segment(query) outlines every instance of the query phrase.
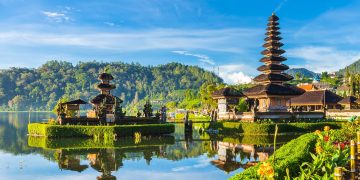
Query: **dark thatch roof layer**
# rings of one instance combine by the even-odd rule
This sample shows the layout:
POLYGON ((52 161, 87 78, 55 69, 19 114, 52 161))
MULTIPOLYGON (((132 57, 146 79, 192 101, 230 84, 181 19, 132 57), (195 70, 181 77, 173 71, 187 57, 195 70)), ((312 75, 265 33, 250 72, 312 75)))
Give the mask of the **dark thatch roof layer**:
POLYGON ((107 73, 103 73, 99 75, 99 79, 104 80, 113 80, 114 79, 112 75, 107 73))
POLYGON ((244 95, 249 96, 268 95, 284 95, 282 96, 290 95, 288 96, 300 95, 304 93, 305 92, 304 90, 292 85, 286 84, 274 84, 270 83, 272 84, 260 85, 258 85, 254 87, 246 89, 243 92, 244 95))
POLYGON ((270 21, 271 22, 267 23, 267 26, 278 26, 280 24, 278 22, 270 21))
POLYGON ((286 58, 282 56, 270 56, 268 57, 264 57, 260 59, 260 62, 276 61, 281 62, 279 61, 284 61, 288 58, 286 58))
POLYGON ((359 102, 357 98, 353 96, 348 96, 344 98, 340 101, 338 103, 343 105, 354 104, 358 104, 358 102, 359 102))
POLYGON ((282 39, 282 37, 278 36, 271 36, 267 37, 263 40, 268 41, 273 40, 274 41, 278 41, 282 39))
POLYGON ((301 95, 302 96, 295 97, 291 99, 291 105, 315 105, 323 105, 325 101, 326 104, 336 104, 343 99, 342 98, 342 97, 328 90, 317 90, 315 91, 308 91, 301 95))
POLYGON ((285 53, 285 51, 281 49, 277 49, 271 48, 270 49, 266 49, 261 52, 261 54, 265 55, 272 54, 270 55, 275 54, 281 54, 285 53))
POLYGON ((268 65, 263 65, 256 69, 259 71, 275 70, 280 70, 282 71, 287 70, 290 68, 286 65, 282 64, 272 64, 268 65))
POLYGON ((228 87, 224 88, 223 88, 212 93, 212 96, 215 97, 223 97, 221 96, 230 97, 243 97, 244 95, 243 93, 235 89, 228 87))
POLYGON ((72 105, 81 104, 86 104, 88 103, 80 99, 76 99, 78 100, 75 100, 67 102, 61 103, 64 104, 72 105))
POLYGON ((274 14, 273 14, 267 19, 270 21, 278 21, 279 19, 279 17, 274 14))
POLYGON ((112 84, 107 84, 101 83, 97 85, 98 88, 103 89, 115 89, 116 87, 116 86, 112 84))
POLYGON ((269 31, 276 31, 280 29, 279 27, 273 26, 269 26, 271 27, 267 27, 266 30, 269 31))
POLYGON ((108 104, 114 104, 115 102, 115 97, 112 95, 98 94, 100 95, 98 95, 94 98, 91 101, 92 104, 99 104, 103 102, 105 99, 105 103, 108 104))
POLYGON ((269 74, 261 74, 253 79, 253 80, 257 82, 270 81, 289 81, 293 79, 293 77, 287 74, 283 73, 279 74, 275 73, 271 73, 269 74))
POLYGON ((279 42, 271 41, 273 42, 270 42, 266 43, 262 46, 266 48, 271 47, 280 47, 284 45, 283 43, 279 42))
POLYGON ((270 35, 275 36, 276 36, 281 34, 281 32, 277 31, 269 31, 264 34, 268 36, 270 35))

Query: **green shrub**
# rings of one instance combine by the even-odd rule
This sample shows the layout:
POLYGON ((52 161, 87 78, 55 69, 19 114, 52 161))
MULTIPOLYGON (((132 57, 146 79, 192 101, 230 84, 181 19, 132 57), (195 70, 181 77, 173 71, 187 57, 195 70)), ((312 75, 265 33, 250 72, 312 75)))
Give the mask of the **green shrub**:
MULTIPOLYGON (((316 144, 317 136, 313 133, 309 133, 301 136, 293 140, 281 147, 276 151, 276 163, 275 170, 280 178, 286 176, 286 169, 288 168, 291 176, 296 176, 300 170, 300 166, 303 162, 307 162, 311 160, 310 152, 313 152, 316 144)), ((251 167, 240 173, 230 178, 231 180, 244 179, 259 179, 256 171, 259 165, 251 167)), ((273 155, 266 161, 271 162, 273 161, 273 155)))
MULTIPOLYGON (((239 133, 243 134, 256 135, 273 134, 275 131, 275 125, 277 124, 268 123, 261 124, 257 123, 234 122, 218 122, 214 123, 210 123, 209 127, 207 128, 212 129, 214 129, 219 130, 220 134, 234 134, 239 133)), ((341 123, 337 122, 320 122, 318 123, 278 123, 278 132, 281 133, 303 133, 312 132, 319 129, 321 130, 325 126, 329 126, 333 129, 337 129, 341 128, 341 123)))
POLYGON ((125 125, 103 126, 96 126, 74 125, 53 125, 42 123, 32 123, 28 125, 28 134, 37 136, 58 137, 109 137, 115 134, 118 136, 133 136, 135 132, 139 132, 143 135, 153 135, 170 134, 175 131, 175 126, 172 124, 156 124, 134 125, 125 125))

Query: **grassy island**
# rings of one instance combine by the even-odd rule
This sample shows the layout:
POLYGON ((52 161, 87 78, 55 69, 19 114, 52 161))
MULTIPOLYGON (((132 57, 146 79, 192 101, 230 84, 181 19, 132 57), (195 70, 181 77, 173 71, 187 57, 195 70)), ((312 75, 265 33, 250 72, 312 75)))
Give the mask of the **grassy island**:
POLYGON ((153 124, 131 125, 96 125, 92 126, 84 125, 53 125, 46 123, 32 123, 28 125, 28 134, 31 136, 41 136, 58 138, 61 137, 84 137, 107 136, 111 135, 124 136, 132 136, 136 133, 141 133, 141 135, 157 135, 170 134, 174 132, 175 128, 174 124, 153 124))

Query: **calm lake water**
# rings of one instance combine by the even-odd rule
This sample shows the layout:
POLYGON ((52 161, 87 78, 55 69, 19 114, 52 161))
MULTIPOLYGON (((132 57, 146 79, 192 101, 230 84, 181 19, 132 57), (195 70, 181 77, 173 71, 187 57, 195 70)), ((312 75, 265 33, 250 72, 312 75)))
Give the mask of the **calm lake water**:
MULTIPOLYGON (((156 179, 174 180, 179 179, 226 179, 237 173, 241 172, 254 161, 265 159, 271 152, 271 143, 272 137, 265 136, 225 137, 211 137, 207 134, 200 134, 195 129, 192 135, 185 136, 182 124, 176 125, 176 131, 172 136, 158 137, 144 137, 140 139, 128 138, 121 138, 114 142, 106 142, 89 139, 57 139, 49 140, 45 138, 35 138, 27 136, 27 123, 32 122, 38 122, 45 121, 54 115, 50 113, 30 113, 25 112, 11 113, 2 112, 0 116, 0 179, 89 179, 129 179, 133 180, 156 179)), ((280 136, 277 142, 284 143, 294 138, 290 136, 280 136)))

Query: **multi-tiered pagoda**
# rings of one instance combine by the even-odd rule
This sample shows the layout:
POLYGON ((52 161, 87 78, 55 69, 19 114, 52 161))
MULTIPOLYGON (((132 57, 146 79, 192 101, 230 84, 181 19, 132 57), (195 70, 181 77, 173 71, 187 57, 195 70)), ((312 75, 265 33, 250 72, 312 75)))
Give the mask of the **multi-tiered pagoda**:
POLYGON ((114 79, 112 75, 107 73, 103 73, 99 75, 99 80, 101 80, 101 83, 97 85, 98 89, 102 92, 90 101, 94 105, 95 109, 99 108, 101 105, 105 105, 106 106, 107 114, 113 114, 114 112, 113 107, 114 109, 115 102, 118 98, 114 96, 111 94, 111 90, 115 89, 116 88, 115 85, 114 85, 109 82, 114 79))
POLYGON ((260 66, 257 70, 263 73, 253 79, 257 84, 256 86, 251 88, 247 89, 243 92, 248 98, 257 100, 255 102, 256 109, 261 112, 287 111, 289 105, 289 101, 292 97, 300 95, 305 92, 303 90, 292 85, 286 84, 286 82, 292 80, 293 77, 283 72, 290 68, 286 65, 281 63, 287 59, 281 55, 286 52, 280 48, 284 45, 280 41, 281 39, 279 29, 278 17, 273 13, 269 18, 266 31, 267 30, 266 34, 265 42, 263 46, 266 49, 261 52, 264 56, 260 61, 264 63, 264 65, 260 66))

